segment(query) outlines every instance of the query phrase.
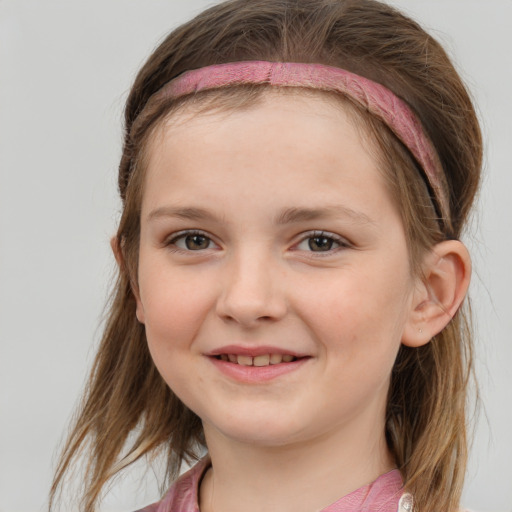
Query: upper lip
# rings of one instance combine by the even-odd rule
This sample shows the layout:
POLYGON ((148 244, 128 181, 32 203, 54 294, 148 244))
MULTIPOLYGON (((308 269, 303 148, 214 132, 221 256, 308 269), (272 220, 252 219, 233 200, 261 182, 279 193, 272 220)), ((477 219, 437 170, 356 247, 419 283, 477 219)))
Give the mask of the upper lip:
POLYGON ((218 356, 224 354, 230 354, 256 357, 262 355, 270 354, 291 355, 297 358, 306 357, 310 355, 295 350, 276 347, 274 346, 253 346, 227 345, 215 349, 205 354, 208 356, 218 356))

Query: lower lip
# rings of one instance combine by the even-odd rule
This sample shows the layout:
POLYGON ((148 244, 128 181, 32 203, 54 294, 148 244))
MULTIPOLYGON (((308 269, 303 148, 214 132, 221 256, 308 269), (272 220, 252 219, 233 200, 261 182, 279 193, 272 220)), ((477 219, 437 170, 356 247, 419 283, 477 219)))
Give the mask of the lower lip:
POLYGON ((302 367, 310 358, 306 357, 290 362, 258 367, 256 366, 245 366, 215 358, 216 357, 208 357, 218 370, 224 374, 237 381, 248 383, 255 383, 266 382, 276 378, 295 371, 302 367))

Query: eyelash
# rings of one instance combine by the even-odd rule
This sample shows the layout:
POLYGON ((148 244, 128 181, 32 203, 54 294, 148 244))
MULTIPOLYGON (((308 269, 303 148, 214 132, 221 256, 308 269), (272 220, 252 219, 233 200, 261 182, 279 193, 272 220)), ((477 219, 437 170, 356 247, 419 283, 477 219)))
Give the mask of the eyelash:
MULTIPOLYGON (((338 251, 342 249, 346 249, 351 247, 351 245, 347 240, 340 236, 330 232, 322 231, 314 231, 303 234, 301 240, 293 247, 297 247, 301 244, 317 238, 317 239, 322 238, 333 242, 339 247, 331 248, 325 251, 304 251, 315 255, 315 257, 329 256, 338 251)), ((299 248, 294 250, 300 250, 299 248)))
MULTIPOLYGON (((211 243, 215 243, 212 238, 207 233, 200 230, 186 230, 173 234, 171 238, 166 241, 164 245, 173 251, 178 252, 201 252, 201 250, 193 251, 195 250, 181 248, 176 245, 177 242, 182 239, 193 236, 199 236, 203 237, 208 240, 209 244, 211 243)), ((210 247, 205 248, 209 249, 210 247)))
MULTIPOLYGON (((304 250, 304 252, 309 252, 316 255, 314 257, 320 257, 330 255, 339 250, 349 248, 352 246, 347 240, 333 233, 324 231, 312 231, 303 234, 300 240, 293 246, 295 250, 302 250, 296 248, 309 240, 322 238, 331 241, 339 247, 331 248, 325 251, 310 251, 304 250)), ((171 238, 166 241, 164 245, 175 252, 201 252, 210 248, 209 246, 204 249, 199 249, 195 251, 191 249, 185 249, 177 246, 177 242, 182 239, 193 236, 199 236, 203 237, 207 240, 209 245, 215 243, 210 235, 203 231, 199 230, 186 230, 174 234, 171 238)))

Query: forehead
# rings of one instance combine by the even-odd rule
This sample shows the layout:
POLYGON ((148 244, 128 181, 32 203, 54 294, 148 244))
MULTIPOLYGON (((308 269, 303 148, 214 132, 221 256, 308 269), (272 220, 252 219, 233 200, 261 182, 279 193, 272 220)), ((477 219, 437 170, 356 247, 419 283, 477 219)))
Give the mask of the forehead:
POLYGON ((342 124, 348 121, 363 140, 364 146, 374 154, 377 147, 368 129, 367 113, 362 111, 361 107, 339 93, 323 91, 300 87, 279 87, 263 85, 245 85, 204 91, 184 98, 180 98, 170 112, 159 121, 147 145, 150 149, 163 138, 172 136, 183 127, 191 127, 210 122, 220 124, 225 120, 245 117, 250 123, 250 117, 260 110, 270 123, 273 117, 267 112, 276 109, 291 122, 300 116, 309 117, 314 116, 341 120, 342 124))
MULTIPOLYGON (((303 135, 307 135, 312 141, 324 136, 327 145, 332 138, 326 131, 336 124, 339 129, 348 128, 344 133, 358 142, 371 157, 380 160, 380 155, 360 108, 340 94, 296 87, 243 86, 203 92, 179 102, 156 126, 146 144, 145 153, 150 160, 164 144, 169 144, 181 137, 206 135, 213 130, 219 132, 229 125, 239 124, 244 127, 243 131, 237 133, 244 138, 251 136, 254 143, 263 142, 263 134, 253 132, 250 125, 256 121, 270 128, 285 124, 288 129, 280 132, 280 139, 284 144, 287 139, 294 139, 298 142, 303 135), (305 130, 300 131, 300 124, 312 123, 308 134, 305 130)), ((232 131, 230 137, 237 136, 232 131)))
MULTIPOLYGON (((241 106, 227 108, 217 103, 186 103, 163 122, 154 133, 147 150, 145 190, 143 203, 153 202, 166 183, 176 197, 192 185, 198 189, 210 190, 222 186, 222 190, 215 190, 219 197, 235 191, 235 182, 244 181, 250 187, 263 183, 270 189, 287 187, 290 182, 299 180, 308 187, 309 195, 329 195, 331 189, 350 184, 351 195, 364 196, 369 179, 377 185, 374 193, 383 194, 384 182, 374 146, 352 108, 323 93, 306 94, 302 91, 292 92, 270 91, 241 106)), ((367 200, 376 200, 368 195, 367 200)))

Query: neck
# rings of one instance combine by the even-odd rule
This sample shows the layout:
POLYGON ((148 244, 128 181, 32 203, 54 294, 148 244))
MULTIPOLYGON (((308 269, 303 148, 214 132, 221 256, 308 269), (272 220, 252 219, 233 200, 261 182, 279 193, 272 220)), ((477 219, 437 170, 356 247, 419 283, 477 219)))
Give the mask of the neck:
POLYGON ((238 512, 242 509, 246 512, 259 512, 263 510, 279 510, 283 512, 310 512, 314 510, 321 510, 345 495, 364 485, 371 483, 380 475, 392 469, 394 464, 386 445, 382 429, 371 428, 366 432, 332 432, 305 443, 268 447, 236 441, 227 438, 210 426, 205 425, 205 432, 213 467, 205 474, 200 491, 200 512, 238 512), (382 435, 374 435, 380 431, 382 435))

